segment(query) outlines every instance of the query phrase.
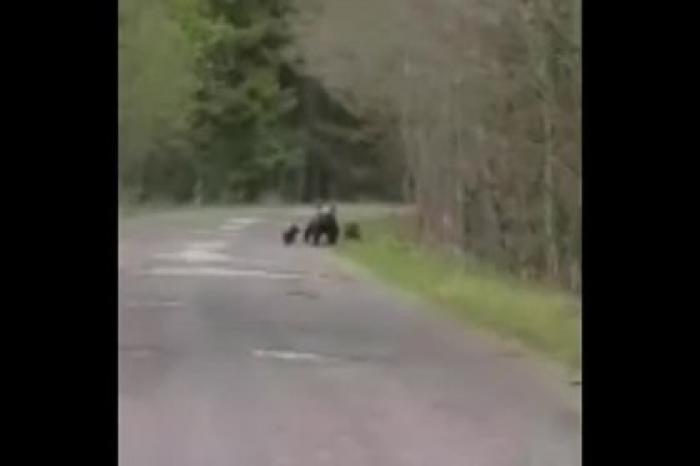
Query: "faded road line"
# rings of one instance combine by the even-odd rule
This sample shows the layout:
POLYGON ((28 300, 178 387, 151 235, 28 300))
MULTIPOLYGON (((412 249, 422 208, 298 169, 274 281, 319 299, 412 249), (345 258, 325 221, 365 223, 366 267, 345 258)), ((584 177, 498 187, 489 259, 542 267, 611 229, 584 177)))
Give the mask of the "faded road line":
POLYGON ((303 275, 299 273, 283 272, 276 272, 257 269, 239 269, 206 267, 190 267, 186 268, 176 267, 162 267, 153 269, 140 273, 144 275, 170 277, 227 277, 277 279, 278 280, 303 278, 303 275))

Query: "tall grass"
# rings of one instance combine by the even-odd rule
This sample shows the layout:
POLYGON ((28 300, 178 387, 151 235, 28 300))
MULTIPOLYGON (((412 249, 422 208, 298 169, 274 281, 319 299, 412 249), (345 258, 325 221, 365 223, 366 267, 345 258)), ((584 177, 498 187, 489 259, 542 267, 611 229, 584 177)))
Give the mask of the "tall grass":
POLYGON ((511 337, 534 349, 544 353, 574 369, 580 368, 580 325, 579 300, 563 291, 528 282, 497 272, 486 266, 455 259, 418 246, 406 239, 402 239, 395 219, 382 219, 362 223, 364 238, 362 242, 344 243, 339 249, 341 254, 366 268, 377 276, 394 284, 437 302, 445 309, 467 322, 484 326, 506 337, 511 337))

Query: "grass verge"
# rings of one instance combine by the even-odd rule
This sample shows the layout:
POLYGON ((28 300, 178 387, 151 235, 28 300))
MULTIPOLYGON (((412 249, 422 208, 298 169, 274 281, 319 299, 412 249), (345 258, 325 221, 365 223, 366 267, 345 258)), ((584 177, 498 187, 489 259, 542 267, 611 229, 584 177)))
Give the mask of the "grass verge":
POLYGON ((505 337, 516 339, 528 347, 545 354, 575 370, 579 370, 581 357, 579 300, 561 291, 548 288, 491 271, 482 266, 459 263, 400 239, 397 223, 392 218, 362 222, 363 242, 345 242, 338 250, 341 255, 362 266, 379 278, 429 299, 464 321, 477 324, 505 337))

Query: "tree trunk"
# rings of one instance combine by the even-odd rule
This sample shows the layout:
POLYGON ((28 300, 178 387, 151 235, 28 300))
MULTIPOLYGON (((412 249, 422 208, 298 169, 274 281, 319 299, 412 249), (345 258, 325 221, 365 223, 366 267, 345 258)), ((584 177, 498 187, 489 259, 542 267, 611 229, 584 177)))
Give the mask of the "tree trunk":
POLYGON ((542 114, 544 137, 543 178, 543 201, 545 242, 546 266, 546 274, 551 279, 555 279, 558 275, 559 256, 555 226, 556 219, 555 202, 554 163, 553 138, 553 125, 550 113, 549 104, 545 98, 542 103, 542 114))

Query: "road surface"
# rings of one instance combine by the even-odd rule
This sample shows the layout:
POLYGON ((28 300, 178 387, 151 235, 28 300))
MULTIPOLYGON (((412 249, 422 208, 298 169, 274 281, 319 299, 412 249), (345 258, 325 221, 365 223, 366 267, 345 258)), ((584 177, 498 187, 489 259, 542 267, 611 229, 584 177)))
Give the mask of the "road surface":
POLYGON ((581 426, 577 398, 558 377, 529 360, 510 353, 505 345, 454 323, 417 302, 342 266, 330 250, 299 245, 287 248, 281 245, 280 231, 289 218, 308 214, 294 210, 246 209, 194 215, 186 212, 140 218, 122 223, 119 248, 119 464, 125 466, 400 466, 565 466, 581 464, 581 426))

